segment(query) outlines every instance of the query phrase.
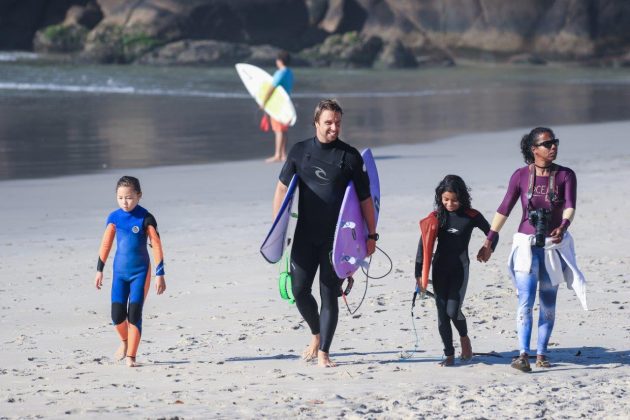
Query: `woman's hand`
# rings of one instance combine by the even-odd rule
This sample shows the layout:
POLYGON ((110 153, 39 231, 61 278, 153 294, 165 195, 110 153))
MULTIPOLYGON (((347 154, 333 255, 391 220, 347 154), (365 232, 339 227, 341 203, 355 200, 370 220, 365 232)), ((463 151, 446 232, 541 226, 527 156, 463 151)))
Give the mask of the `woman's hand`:
POLYGON ((95 278, 94 282, 96 289, 100 290, 102 288, 103 280, 103 272, 97 272, 95 278))
POLYGON ((566 231, 565 227, 560 226, 556 228, 550 233, 550 237, 552 241, 552 243, 556 244, 561 242, 563 238, 566 231))
POLYGON ((490 258, 492 254, 492 248, 491 243, 490 241, 486 239, 484 243, 480 249, 479 250, 477 256, 477 261, 480 262, 487 262, 490 258))
POLYGON ((162 294, 166 289, 166 285, 164 276, 162 275, 156 277, 156 286, 155 284, 156 291, 158 295, 162 294))

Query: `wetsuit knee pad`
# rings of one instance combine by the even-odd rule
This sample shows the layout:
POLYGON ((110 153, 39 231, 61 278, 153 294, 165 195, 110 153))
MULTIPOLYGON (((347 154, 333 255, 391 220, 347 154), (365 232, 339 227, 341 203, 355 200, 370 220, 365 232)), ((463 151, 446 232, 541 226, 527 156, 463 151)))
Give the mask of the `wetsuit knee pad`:
POLYGON ((116 302, 112 302, 111 313, 112 320, 114 325, 118 325, 124 322, 127 318, 126 305, 116 302))
POLYGON ((134 325, 140 330, 142 321, 142 310, 143 306, 142 303, 130 303, 129 308, 128 319, 130 323, 134 325))

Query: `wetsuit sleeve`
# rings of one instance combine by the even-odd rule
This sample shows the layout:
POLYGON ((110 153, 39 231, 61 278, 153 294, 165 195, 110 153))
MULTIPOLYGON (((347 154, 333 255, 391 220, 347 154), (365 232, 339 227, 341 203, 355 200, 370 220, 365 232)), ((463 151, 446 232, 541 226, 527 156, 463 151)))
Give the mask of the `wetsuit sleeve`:
POLYGON ((148 213, 145 217, 144 222, 144 227, 150 240, 156 266, 155 273, 156 276, 161 276, 165 275, 164 267, 164 263, 163 250, 160 237, 157 228, 157 222, 152 214, 148 213))
POLYGON ((114 223, 108 223, 104 234, 102 238, 101 244, 99 250, 99 255, 97 265, 97 271, 102 272, 104 268, 105 262, 111 250, 116 231, 114 223))
POLYGON ((368 175, 364 168, 365 167, 364 162, 360 154, 356 153, 356 160, 353 164, 352 169, 352 180, 355 186, 355 188, 360 202, 367 199, 371 196, 370 189, 370 183, 368 175))
POLYGON ((274 74, 273 76, 272 85, 274 88, 279 86, 283 81, 287 72, 283 70, 277 70, 274 74))
MULTIPOLYGON (((486 236, 490 231, 490 225, 483 215, 479 213, 473 218, 474 226, 483 231, 486 236)), ((498 231, 495 235, 492 235, 491 242, 491 248, 493 252, 498 244, 499 236, 498 231)))
POLYGON ((286 186, 288 186, 293 176, 293 175, 297 173, 297 162, 300 155, 299 145, 294 145, 289 152, 286 162, 284 164, 279 176, 279 180, 286 186))
POLYGON ((415 262, 415 268, 414 277, 417 278, 422 276, 423 256, 423 249, 422 238, 421 236, 418 245, 416 257, 415 262))

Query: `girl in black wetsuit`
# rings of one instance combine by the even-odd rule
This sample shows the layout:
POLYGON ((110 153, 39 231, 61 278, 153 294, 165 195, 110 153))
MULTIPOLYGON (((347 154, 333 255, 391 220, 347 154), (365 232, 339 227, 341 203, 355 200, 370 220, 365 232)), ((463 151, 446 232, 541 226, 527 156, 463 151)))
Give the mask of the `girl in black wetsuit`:
MULTIPOLYGON (((454 365, 454 352, 451 323, 455 326, 460 336, 462 352, 461 356, 462 360, 470 360, 473 354, 470 340, 468 336, 466 319, 461 310, 468 282, 469 265, 468 246, 473 228, 477 227, 487 234, 490 226, 486 219, 477 211, 471 208, 471 199, 468 188, 462 178, 456 175, 447 175, 440 183, 435 191, 435 210, 420 222, 421 236, 418 247, 415 268, 415 276, 422 293, 426 290, 434 243, 437 239, 437 249, 432 259, 433 269, 433 284, 438 316, 438 329, 444 345, 445 359, 441 362, 442 367, 454 365)), ((491 246, 493 250, 498 240, 498 236, 491 246)))

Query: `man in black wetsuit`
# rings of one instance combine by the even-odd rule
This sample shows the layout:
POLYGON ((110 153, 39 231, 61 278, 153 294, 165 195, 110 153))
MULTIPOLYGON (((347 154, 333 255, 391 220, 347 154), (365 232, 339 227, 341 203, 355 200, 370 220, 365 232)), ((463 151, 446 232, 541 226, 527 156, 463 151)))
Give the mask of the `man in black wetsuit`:
POLYGON ((323 100, 316 107, 313 121, 316 131, 316 136, 295 144, 290 151, 280 174, 273 201, 273 213, 277 214, 293 174, 297 174, 299 178, 299 188, 298 219, 291 254, 292 291, 299 311, 309 326, 312 334, 311 343, 302 355, 305 360, 317 359, 320 366, 331 367, 336 365, 329 357, 329 350, 337 324, 341 280, 336 276, 330 258, 336 224, 345 190, 350 180, 354 183, 369 232, 367 243, 368 256, 374 252, 376 239, 374 207, 369 188, 369 181, 362 158, 357 150, 339 139, 341 129, 342 109, 335 100, 323 100), (320 274, 321 315, 316 301, 311 292, 314 279, 318 266, 320 274))

